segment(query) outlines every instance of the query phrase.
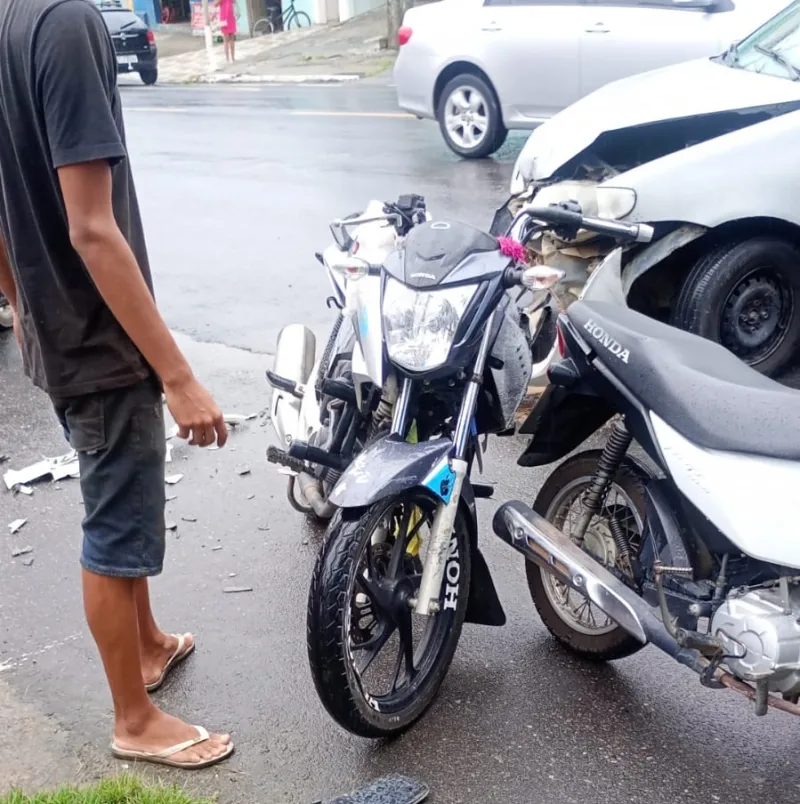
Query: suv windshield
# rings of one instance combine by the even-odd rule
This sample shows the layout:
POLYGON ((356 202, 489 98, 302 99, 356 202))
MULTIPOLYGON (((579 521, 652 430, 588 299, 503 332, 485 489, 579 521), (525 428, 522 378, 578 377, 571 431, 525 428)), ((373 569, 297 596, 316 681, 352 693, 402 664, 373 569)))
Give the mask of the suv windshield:
POLYGON ((749 36, 729 49, 724 59, 728 65, 750 71, 793 80, 800 80, 800 0, 797 0, 749 36))

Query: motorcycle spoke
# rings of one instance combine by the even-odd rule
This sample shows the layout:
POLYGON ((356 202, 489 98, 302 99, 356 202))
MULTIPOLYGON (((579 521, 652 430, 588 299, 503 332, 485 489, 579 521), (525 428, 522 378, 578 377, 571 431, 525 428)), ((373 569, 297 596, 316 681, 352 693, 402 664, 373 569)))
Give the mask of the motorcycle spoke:
POLYGON ((376 633, 365 642, 359 645, 350 646, 352 651, 364 651, 363 657, 358 663, 354 662, 354 668, 359 676, 363 676, 384 648, 391 637, 395 630, 395 625, 383 622, 376 633))
POLYGON ((356 577, 356 582, 370 599, 374 607, 381 609, 379 602, 377 589, 374 583, 371 579, 367 579, 363 574, 358 574, 356 577))
POLYGON ((398 647, 398 659, 396 665, 393 683, 391 693, 396 692, 401 680, 406 683, 410 683, 416 674, 414 663, 414 654, 412 620, 410 610, 407 615, 403 616, 398 626, 398 631, 400 638, 400 643, 398 647), (401 679, 401 668, 405 670, 401 679))

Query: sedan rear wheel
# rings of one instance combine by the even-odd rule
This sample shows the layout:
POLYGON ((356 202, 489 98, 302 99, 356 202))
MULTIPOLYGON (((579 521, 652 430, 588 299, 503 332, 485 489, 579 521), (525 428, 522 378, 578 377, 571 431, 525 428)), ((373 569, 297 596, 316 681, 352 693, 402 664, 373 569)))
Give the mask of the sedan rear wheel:
POLYGON ((445 87, 440 99, 437 114, 442 134, 448 146, 457 154, 466 158, 485 158, 496 151, 504 144, 508 132, 503 125, 499 106, 491 88, 478 76, 470 74, 462 74, 452 79, 445 87))

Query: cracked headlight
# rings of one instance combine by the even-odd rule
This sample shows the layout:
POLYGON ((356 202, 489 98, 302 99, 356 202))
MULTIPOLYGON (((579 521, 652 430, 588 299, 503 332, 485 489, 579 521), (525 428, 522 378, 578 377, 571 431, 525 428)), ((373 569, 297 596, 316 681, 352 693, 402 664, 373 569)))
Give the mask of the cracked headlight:
POLYGON ((535 206, 546 206, 574 200, 580 204, 582 212, 585 216, 606 218, 616 220, 622 219, 631 213, 635 207, 637 199, 635 191, 629 188, 600 185, 593 182, 562 182, 541 188, 534 198, 535 206))
POLYGON ((460 321, 476 290, 478 285, 437 288, 422 290, 411 288, 390 277, 386 284, 383 301, 383 313, 384 331, 389 359, 410 371, 419 372, 435 369, 446 362, 460 321))

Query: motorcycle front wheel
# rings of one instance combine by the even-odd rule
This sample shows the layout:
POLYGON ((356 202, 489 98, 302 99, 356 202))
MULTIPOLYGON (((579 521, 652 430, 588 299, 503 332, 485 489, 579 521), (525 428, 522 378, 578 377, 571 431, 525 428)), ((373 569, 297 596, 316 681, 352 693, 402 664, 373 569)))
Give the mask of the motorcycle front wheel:
POLYGON ((309 663, 318 695, 330 715, 346 730, 366 738, 394 737, 412 726, 431 705, 453 659, 462 628, 468 600, 470 572, 470 544, 468 523, 462 511, 457 516, 441 591, 439 612, 427 618, 413 613, 411 599, 417 595, 437 502, 423 492, 413 490, 358 512, 338 511, 333 519, 315 567, 309 597, 307 627, 309 663))

